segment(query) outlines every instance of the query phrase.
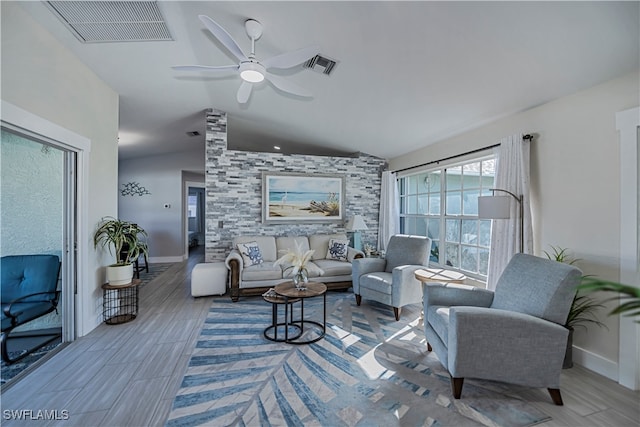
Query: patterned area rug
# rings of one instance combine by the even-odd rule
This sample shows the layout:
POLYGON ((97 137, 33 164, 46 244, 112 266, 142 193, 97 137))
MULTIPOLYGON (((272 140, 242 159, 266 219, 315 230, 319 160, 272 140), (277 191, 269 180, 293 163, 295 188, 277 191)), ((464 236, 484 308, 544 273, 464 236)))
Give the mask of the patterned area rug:
POLYGON ((157 263, 153 264, 149 264, 149 272, 143 271, 145 270, 140 271, 140 279, 141 281, 140 288, 144 286, 168 270, 175 263, 157 263))
MULTIPOLYGON (((39 360, 50 351, 59 345, 60 341, 44 346, 17 362, 9 365, 2 361, 1 364, 1 383, 4 384, 14 378, 19 374, 39 360)), ((13 352, 10 350, 9 355, 12 359, 23 353, 22 351, 13 352)))
MULTIPOLYGON (((324 339, 309 345, 294 345, 269 341, 264 338, 263 330, 271 322, 271 306, 259 297, 242 299, 234 304, 227 298, 216 299, 211 308, 166 424, 170 426, 216 425, 255 426, 291 425, 354 426, 529 426, 551 419, 531 405, 510 395, 507 386, 492 382, 465 380, 462 400, 451 398, 450 380, 434 354, 427 351, 417 308, 395 322, 390 308, 366 301, 358 308, 351 293, 328 293, 327 298, 327 332, 324 339)), ((312 298, 305 302, 305 318, 322 319, 322 298, 312 298)))

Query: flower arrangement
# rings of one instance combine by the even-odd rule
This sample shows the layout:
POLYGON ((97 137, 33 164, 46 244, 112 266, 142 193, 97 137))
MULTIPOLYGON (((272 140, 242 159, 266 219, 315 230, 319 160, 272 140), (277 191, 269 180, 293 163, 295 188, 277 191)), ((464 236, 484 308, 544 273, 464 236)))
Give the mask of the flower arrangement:
POLYGON ((308 275, 310 270, 321 275, 325 272, 314 264, 309 262, 315 250, 309 250, 305 251, 297 241, 295 242, 296 248, 293 250, 289 249, 284 255, 274 262, 274 265, 287 265, 283 270, 284 272, 291 270, 291 276, 294 283, 298 289, 304 289, 304 283, 308 283, 308 275))

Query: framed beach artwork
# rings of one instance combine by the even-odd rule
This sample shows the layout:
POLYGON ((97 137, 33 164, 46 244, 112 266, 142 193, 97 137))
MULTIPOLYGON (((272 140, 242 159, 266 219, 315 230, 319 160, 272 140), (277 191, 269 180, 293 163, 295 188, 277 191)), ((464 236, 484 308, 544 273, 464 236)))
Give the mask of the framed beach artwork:
POLYGON ((262 206, 264 223, 312 222, 336 222, 343 221, 344 215, 344 196, 345 180, 344 176, 328 175, 262 172, 263 192, 262 206))

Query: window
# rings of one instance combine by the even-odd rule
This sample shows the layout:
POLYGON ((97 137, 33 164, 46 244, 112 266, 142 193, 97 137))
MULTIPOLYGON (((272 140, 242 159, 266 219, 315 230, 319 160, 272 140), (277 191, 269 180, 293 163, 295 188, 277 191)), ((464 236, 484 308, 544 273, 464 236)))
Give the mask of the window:
POLYGON ((400 208, 400 225, 402 233, 427 236, 432 239, 431 264, 462 271, 471 277, 486 279, 488 268, 491 231, 491 220, 482 220, 478 218, 477 198, 481 195, 491 195, 489 189, 493 187, 495 172, 495 158, 491 156, 446 167, 440 167, 399 178, 400 208))

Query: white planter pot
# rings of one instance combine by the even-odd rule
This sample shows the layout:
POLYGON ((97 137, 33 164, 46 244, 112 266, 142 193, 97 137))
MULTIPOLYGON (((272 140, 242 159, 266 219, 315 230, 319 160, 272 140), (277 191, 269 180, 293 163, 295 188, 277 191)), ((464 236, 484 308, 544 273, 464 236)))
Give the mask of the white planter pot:
POLYGON ((115 286, 122 286, 131 283, 133 276, 133 264, 127 264, 125 265, 114 265, 106 267, 106 271, 107 281, 110 285, 115 286))

